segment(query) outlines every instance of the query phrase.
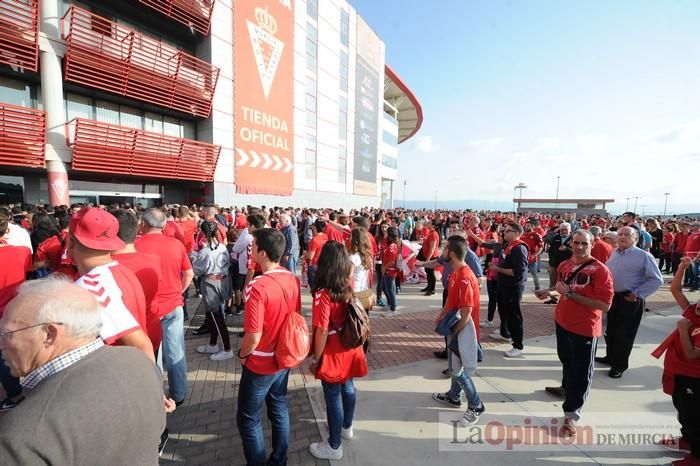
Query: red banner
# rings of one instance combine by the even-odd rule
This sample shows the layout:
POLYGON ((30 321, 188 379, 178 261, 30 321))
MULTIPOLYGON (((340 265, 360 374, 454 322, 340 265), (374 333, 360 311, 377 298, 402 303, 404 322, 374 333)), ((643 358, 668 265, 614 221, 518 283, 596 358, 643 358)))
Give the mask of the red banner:
POLYGON ((291 195, 293 188, 293 138, 293 64, 294 46, 293 41, 294 21, 293 0, 235 0, 234 4, 234 105, 236 134, 235 143, 236 150, 235 177, 237 192, 247 194, 291 195))

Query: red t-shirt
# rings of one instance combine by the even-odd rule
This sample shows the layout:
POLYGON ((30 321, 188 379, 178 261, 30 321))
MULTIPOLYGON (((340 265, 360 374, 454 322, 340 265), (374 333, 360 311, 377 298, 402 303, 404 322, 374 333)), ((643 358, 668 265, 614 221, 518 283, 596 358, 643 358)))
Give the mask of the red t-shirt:
POLYGON ((177 306, 183 306, 182 287, 182 273, 192 268, 184 246, 181 242, 173 238, 159 234, 146 234, 136 240, 135 246, 138 251, 158 256, 161 262, 162 280, 158 295, 159 318, 171 313, 177 306))
POLYGON ((675 235, 675 234, 668 232, 666 232, 663 236, 663 240, 661 244, 661 251, 665 253, 670 253, 671 251, 671 246, 674 241, 675 235))
POLYGON ((440 244, 440 240, 439 233, 435 230, 431 230, 428 234, 424 240, 421 249, 423 256, 426 260, 434 258, 438 256, 440 252, 439 249, 440 244))
POLYGON ((342 303, 332 301, 330 295, 326 289, 316 291, 312 306, 312 326, 331 331, 341 329, 344 323, 346 315, 346 306, 342 303))
POLYGON ((184 239, 184 245, 187 252, 189 253, 194 251, 194 245, 195 237, 197 230, 197 222, 193 219, 189 219, 178 223, 182 231, 184 239))
POLYGON ((326 233, 319 233, 311 239, 309 243, 308 250, 309 253, 314 253, 311 262, 313 265, 317 265, 318 263, 322 248, 329 239, 326 233))
POLYGON ((531 232, 526 232, 521 236, 521 240, 525 243, 528 249, 528 261, 530 264, 535 263, 537 259, 537 255, 541 252, 544 244, 542 236, 532 230, 531 232))
POLYGON ((248 224, 247 223, 247 218, 245 215, 241 214, 237 216, 236 217, 234 224, 234 228, 238 230, 242 229, 247 228, 248 224))
POLYGON ((471 307, 472 311, 471 318, 474 323, 478 340, 479 336, 479 324, 480 314, 479 310, 480 304, 480 289, 478 280, 471 269, 466 264, 460 268, 452 272, 449 278, 448 285, 447 301, 445 307, 450 310, 460 309, 464 307, 471 307))
MULTIPOLYGON (((210 220, 217 224, 217 240, 221 243, 225 244, 227 241, 227 229, 221 224, 215 220, 210 220)), ((204 247, 208 243, 204 235, 201 231, 198 231, 195 242, 196 248, 198 250, 204 247)))
POLYGON ((77 279, 77 271, 70 258, 68 257, 65 244, 67 232, 62 232, 63 240, 63 244, 57 236, 53 236, 40 243, 37 248, 35 258, 37 262, 47 261, 52 272, 63 274, 72 279, 77 279))
POLYGON ((532 230, 543 238, 546 234, 545 230, 540 226, 535 226, 532 230))
POLYGON ((395 243, 387 244, 383 249, 382 258, 382 263, 386 265, 385 275, 389 277, 395 277, 399 274, 399 270, 396 266, 396 261, 398 257, 399 252, 398 247, 395 243))
POLYGON ((15 296, 18 288, 26 279, 26 273, 33 271, 32 257, 32 253, 29 248, 22 246, 5 245, 0 247, 0 278, 0 317, 2 317, 6 306, 15 296))
POLYGON ((684 254, 687 242, 690 235, 686 234, 682 233, 677 233, 674 239, 674 253, 680 254, 684 254))
POLYGON ((612 253, 613 249, 611 245, 604 241, 600 240, 595 240, 591 252, 591 256, 603 263, 606 263, 612 253))
POLYGON ((335 241, 339 243, 344 244, 344 238, 343 233, 337 230, 332 226, 329 225, 326 229, 325 232, 327 236, 329 241, 335 241))
POLYGON ((181 242, 184 246, 186 242, 184 235, 184 231, 178 223, 172 220, 167 221, 163 229, 163 235, 171 237, 176 239, 181 242))
POLYGON ((292 312, 299 312, 301 307, 300 284, 298 278, 280 266, 253 279, 245 290, 244 332, 249 333, 263 333, 256 350, 248 358, 245 364, 248 369, 259 375, 268 375, 276 373, 279 369, 274 353, 280 331, 288 315, 292 312))
MULTIPOLYGON (((602 333, 602 310, 594 309, 562 296, 556 308, 555 319, 560 326, 573 333, 588 337, 599 337, 602 333)), ((614 292, 612 277, 607 267, 601 261, 596 260, 579 271, 568 286, 576 294, 608 303, 612 303, 614 292)), ((570 259, 561 263, 557 268, 558 280, 564 282, 574 270, 580 266, 570 259)))
POLYGON ((102 321, 102 328, 99 334, 106 344, 113 345, 121 338, 138 330, 145 330, 145 300, 142 288, 133 272, 124 266, 114 261, 107 264, 97 266, 74 282, 94 295, 101 307, 102 321))
POLYGON ((689 256, 693 259, 700 251, 700 232, 698 233, 694 233, 689 236, 686 242, 684 251, 684 255, 689 256))
POLYGON ((138 252, 131 253, 113 254, 112 258, 122 265, 131 270, 136 276, 143 290, 145 301, 145 326, 142 325, 153 345, 154 351, 157 351, 162 339, 162 328, 160 322, 160 317, 158 303, 158 293, 163 277, 159 257, 154 255, 138 252))

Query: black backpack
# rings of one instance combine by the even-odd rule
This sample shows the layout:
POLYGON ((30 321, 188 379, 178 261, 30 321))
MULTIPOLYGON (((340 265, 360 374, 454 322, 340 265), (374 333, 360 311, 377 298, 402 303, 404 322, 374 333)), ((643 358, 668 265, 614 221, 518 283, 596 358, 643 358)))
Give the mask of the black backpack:
POLYGON ((368 314, 360 302, 356 298, 352 298, 346 305, 346 317, 343 326, 338 331, 342 344, 347 348, 353 348, 365 346, 365 352, 369 350, 370 330, 370 322, 368 314))

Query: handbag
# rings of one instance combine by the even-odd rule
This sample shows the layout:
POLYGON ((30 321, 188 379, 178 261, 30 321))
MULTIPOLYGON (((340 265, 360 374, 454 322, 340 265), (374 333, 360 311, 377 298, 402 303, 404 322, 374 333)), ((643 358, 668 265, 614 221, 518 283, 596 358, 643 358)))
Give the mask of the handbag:
POLYGON ((451 335, 453 327, 459 322, 460 318, 458 314, 458 310, 452 310, 448 311, 438 323, 435 329, 435 332, 443 336, 447 336, 451 335))
POLYGON ((376 303, 376 293, 371 287, 366 290, 353 293, 353 296, 358 300, 365 310, 365 311, 369 312, 373 308, 376 303))

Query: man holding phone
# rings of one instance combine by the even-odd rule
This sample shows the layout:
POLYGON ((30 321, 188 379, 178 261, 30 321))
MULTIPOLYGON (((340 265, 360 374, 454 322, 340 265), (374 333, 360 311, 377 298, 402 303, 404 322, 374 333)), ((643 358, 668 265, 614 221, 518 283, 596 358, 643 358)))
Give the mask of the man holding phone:
POLYGON ((611 366, 608 376, 612 378, 620 378, 628 367, 629 359, 644 310, 645 299, 656 291, 663 282, 662 275, 651 254, 637 247, 638 233, 634 228, 626 226, 619 229, 617 233, 617 247, 610 258, 606 263, 613 277, 615 293, 608 317, 605 335, 606 343, 606 357, 595 357, 596 361, 611 366))

